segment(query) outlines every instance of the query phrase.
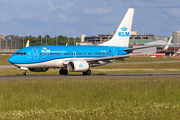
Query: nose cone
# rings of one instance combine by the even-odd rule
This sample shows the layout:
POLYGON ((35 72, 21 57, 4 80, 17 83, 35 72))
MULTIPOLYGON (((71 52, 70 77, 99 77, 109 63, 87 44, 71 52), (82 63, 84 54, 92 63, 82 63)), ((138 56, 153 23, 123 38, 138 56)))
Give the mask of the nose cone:
POLYGON ((15 60, 13 56, 12 56, 7 60, 12 64, 14 64, 14 60, 15 60))

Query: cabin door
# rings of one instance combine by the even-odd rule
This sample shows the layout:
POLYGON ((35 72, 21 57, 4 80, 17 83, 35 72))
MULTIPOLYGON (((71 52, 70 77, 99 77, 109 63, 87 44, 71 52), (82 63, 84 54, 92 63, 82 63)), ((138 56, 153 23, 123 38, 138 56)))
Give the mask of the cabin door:
POLYGON ((113 52, 114 50, 114 56, 117 56, 117 51, 114 47, 113 52))
POLYGON ((34 48, 32 50, 33 52, 34 60, 38 60, 39 58, 38 50, 34 48))
POLYGON ((76 51, 73 51, 73 57, 76 58, 76 51))

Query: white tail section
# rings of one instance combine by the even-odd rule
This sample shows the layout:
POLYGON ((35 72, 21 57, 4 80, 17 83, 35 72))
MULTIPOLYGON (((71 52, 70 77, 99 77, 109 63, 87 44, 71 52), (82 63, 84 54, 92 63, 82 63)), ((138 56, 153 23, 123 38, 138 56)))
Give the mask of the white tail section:
POLYGON ((104 43, 103 43, 99 45, 106 46, 115 46, 128 47, 130 34, 132 23, 134 11, 134 8, 129 8, 126 14, 118 28, 115 33, 113 37, 108 41, 104 43))

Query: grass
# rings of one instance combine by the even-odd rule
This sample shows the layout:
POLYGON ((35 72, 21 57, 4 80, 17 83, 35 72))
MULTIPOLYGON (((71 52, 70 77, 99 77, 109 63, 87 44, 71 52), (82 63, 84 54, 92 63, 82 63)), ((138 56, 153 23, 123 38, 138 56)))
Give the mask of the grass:
POLYGON ((125 61, 116 61, 116 63, 127 62, 147 62, 160 61, 178 61, 175 59, 172 58, 174 57, 165 56, 160 58, 156 58, 145 56, 134 56, 126 58, 125 57, 125 61))
MULTIPOLYGON (((23 119, 41 120, 48 119, 81 119, 85 120, 92 119, 140 119, 179 119, 180 115, 180 79, 165 79, 143 80, 115 80, 110 80, 47 80, 35 81, 37 80, 29 81, 0 81, 0 119, 10 120, 23 119)), ((135 73, 139 72, 143 73, 150 72, 180 72, 180 63, 160 63, 156 64, 111 64, 103 66, 91 68, 93 74, 106 73, 135 73)), ((137 62, 164 61, 174 60, 171 58, 161 58, 139 57, 131 57, 127 58, 127 62, 137 62)), ((22 74, 22 71, 15 69, 0 69, 0 75, 13 75, 22 74)), ((58 74, 58 70, 49 69, 47 72, 30 72, 30 75, 35 74, 58 74)), ((0 65, 8 65, 8 56, 0 56, 0 65)), ((79 71, 77 74, 82 74, 79 71)), ((69 74, 76 74, 71 72, 69 74)))
POLYGON ((131 119, 178 119, 180 116, 179 112, 180 106, 180 79, 155 79, 153 80, 65 80, 57 81, 59 80, 52 81, 48 80, 36 81, 0 81, 0 119, 67 119, 131 119))
POLYGON ((10 56, 11 55, 0 55, 0 65, 11 65, 8 60, 10 56))

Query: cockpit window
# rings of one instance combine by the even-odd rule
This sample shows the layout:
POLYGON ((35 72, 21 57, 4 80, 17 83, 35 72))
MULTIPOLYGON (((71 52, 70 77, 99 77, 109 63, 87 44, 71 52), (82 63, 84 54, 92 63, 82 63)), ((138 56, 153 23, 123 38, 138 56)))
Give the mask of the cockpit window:
POLYGON ((16 52, 15 55, 26 55, 26 52, 16 52))

